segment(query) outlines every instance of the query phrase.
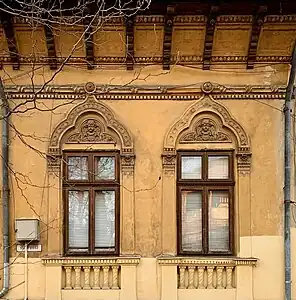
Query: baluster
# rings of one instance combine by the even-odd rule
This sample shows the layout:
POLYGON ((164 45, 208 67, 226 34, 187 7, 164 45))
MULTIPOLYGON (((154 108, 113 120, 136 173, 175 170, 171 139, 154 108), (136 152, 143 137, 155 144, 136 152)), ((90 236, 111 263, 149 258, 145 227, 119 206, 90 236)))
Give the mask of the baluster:
POLYGON ((199 266, 198 269, 198 287, 199 289, 203 289, 205 288, 204 283, 204 271, 205 267, 203 266, 199 266))
POLYGON ((105 289, 109 289, 109 266, 103 266, 103 287, 101 288, 105 289))
POLYGON ((194 274, 195 266, 190 266, 188 267, 189 277, 189 282, 188 289, 193 289, 195 288, 194 283, 194 274))
POLYGON ((227 281, 226 288, 229 289, 233 288, 232 283, 232 274, 233 268, 231 265, 230 267, 226 267, 226 275, 227 281))
POLYGON ((119 289, 118 280, 118 274, 119 266, 113 265, 115 266, 111 266, 112 270, 112 283, 111 288, 114 289, 119 289))
POLYGON ((207 286, 208 289, 212 289, 213 287, 213 275, 214 267, 207 267, 207 273, 208 277, 207 286))
POLYGON ((217 266, 217 289, 222 289, 223 287, 223 283, 222 281, 223 279, 222 274, 223 276, 223 271, 224 267, 219 266, 218 268, 217 266))
POLYGON ((179 272, 180 276, 179 281, 179 289, 185 289, 185 268, 187 267, 183 266, 179 266, 179 272))
POLYGON ((75 273, 75 284, 74 289, 81 289, 81 267, 74 267, 75 273))
POLYGON ((65 267, 66 276, 65 289, 72 289, 71 280, 71 273, 72 267, 68 266, 65 267))
POLYGON ((100 289, 100 267, 94 267, 94 282, 93 289, 100 289))
POLYGON ((83 289, 90 289, 90 267, 83 267, 84 271, 84 284, 83 289))

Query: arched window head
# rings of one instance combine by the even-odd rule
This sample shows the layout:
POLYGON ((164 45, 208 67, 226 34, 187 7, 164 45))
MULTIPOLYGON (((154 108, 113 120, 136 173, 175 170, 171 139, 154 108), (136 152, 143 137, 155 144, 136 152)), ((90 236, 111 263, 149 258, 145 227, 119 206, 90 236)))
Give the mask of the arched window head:
POLYGON ((214 145, 218 145, 223 148, 234 149, 237 157, 237 168, 240 174, 244 174, 249 172, 251 164, 251 147, 249 139, 245 131, 239 123, 232 117, 227 108, 212 99, 210 95, 204 95, 201 99, 189 107, 182 116, 170 129, 165 137, 163 153, 163 167, 168 172, 174 172, 176 163, 176 151, 179 149, 211 149, 214 145))
POLYGON ((71 109, 66 118, 58 124, 51 135, 48 151, 48 167, 49 171, 60 172, 62 149, 65 144, 76 144, 83 145, 87 144, 96 145, 100 144, 104 145, 104 149, 108 149, 108 144, 110 149, 116 148, 120 151, 121 159, 121 167, 123 172, 128 171, 132 171, 134 163, 134 150, 133 141, 131 135, 125 127, 125 126, 115 119, 114 113, 104 104, 98 101, 92 96, 88 96, 85 101, 71 109))

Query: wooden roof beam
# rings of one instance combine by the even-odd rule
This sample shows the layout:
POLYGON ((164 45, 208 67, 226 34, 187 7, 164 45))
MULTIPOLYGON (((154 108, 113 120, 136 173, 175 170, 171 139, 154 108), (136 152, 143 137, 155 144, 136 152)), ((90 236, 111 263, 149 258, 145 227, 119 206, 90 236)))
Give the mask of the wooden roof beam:
POLYGON ((219 10, 219 6, 211 6, 209 15, 208 15, 206 27, 206 31, 204 44, 203 61, 203 70, 209 70, 210 68, 211 61, 212 55, 213 42, 215 29, 216 20, 218 15, 219 10))
POLYGON ((129 70, 133 70, 134 62, 134 19, 131 15, 131 17, 127 17, 125 20, 126 41, 126 69, 129 70))
POLYGON ((267 7, 265 6, 260 6, 256 13, 253 17, 252 29, 250 39, 248 51, 247 65, 247 69, 253 69, 256 61, 257 51, 259 39, 260 38, 261 28, 264 22, 264 18, 267 12, 267 7))
POLYGON ((19 53, 15 37, 15 34, 12 21, 12 17, 8 14, 3 13, 1 16, 1 19, 5 34, 7 40, 10 57, 13 69, 14 70, 19 70, 20 64, 19 57, 19 53))
POLYGON ((57 59, 55 45, 54 37, 52 29, 49 26, 45 25, 44 26, 44 30, 46 42, 48 52, 49 64, 51 70, 56 70, 57 68, 57 59))
POLYGON ((167 12, 165 16, 164 32, 163 47, 163 70, 169 70, 170 68, 171 55, 172 39, 173 24, 173 20, 175 13, 175 7, 173 6, 168 5, 167 8, 167 12))

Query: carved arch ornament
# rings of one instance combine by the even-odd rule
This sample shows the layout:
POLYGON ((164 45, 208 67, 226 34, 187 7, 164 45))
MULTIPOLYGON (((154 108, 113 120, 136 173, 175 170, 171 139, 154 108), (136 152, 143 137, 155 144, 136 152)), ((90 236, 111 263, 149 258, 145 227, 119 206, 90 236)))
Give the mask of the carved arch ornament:
POLYGON ((205 143, 209 144, 214 143, 235 143, 237 160, 237 167, 240 174, 245 174, 249 173, 251 165, 251 147, 249 138, 240 124, 234 119, 226 108, 221 104, 213 100, 213 98, 209 95, 204 95, 202 98, 188 108, 182 116, 169 130, 165 138, 162 158, 164 170, 169 173, 174 172, 176 163, 176 149, 177 145, 199 143, 205 143))
POLYGON ((134 167, 135 158, 133 141, 131 135, 125 127, 120 122, 116 120, 112 111, 104 104, 95 99, 95 97, 90 95, 86 99, 85 101, 71 109, 66 118, 57 125, 52 134, 50 139, 47 158, 49 172, 50 171, 60 172, 62 151, 61 148, 63 143, 80 144, 120 144, 122 170, 128 172, 132 172, 134 167))

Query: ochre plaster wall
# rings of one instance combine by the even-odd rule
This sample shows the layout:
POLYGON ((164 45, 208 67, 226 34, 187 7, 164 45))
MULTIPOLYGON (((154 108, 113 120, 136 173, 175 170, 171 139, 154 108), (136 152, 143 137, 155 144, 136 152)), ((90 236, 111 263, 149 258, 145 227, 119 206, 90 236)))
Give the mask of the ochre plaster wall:
MULTIPOLYGON (((250 224, 241 224, 236 236, 236 251, 238 256, 259 258, 258 266, 247 272, 246 280, 249 284, 241 293, 239 288, 217 295, 218 290, 202 292, 210 299, 282 299, 284 290, 282 225, 283 147, 283 116, 281 110, 284 101, 276 100, 252 100, 232 99, 219 101, 241 125, 249 136, 252 146, 252 162, 249 180, 250 209, 243 209, 245 199, 236 199, 236 230, 242 213, 248 215, 250 224)), ((171 282, 162 276, 166 271, 158 265, 156 257, 164 253, 163 237, 175 231, 175 219, 168 228, 163 228, 162 216, 166 208, 162 206, 163 184, 161 157, 163 150, 164 137, 170 128, 195 101, 145 100, 105 100, 102 102, 113 111, 116 119, 122 123, 132 134, 136 157, 134 177, 134 188, 136 192, 134 198, 134 214, 135 220, 134 247, 130 252, 141 256, 140 264, 135 269, 125 273, 135 277, 135 292, 132 297, 127 293, 99 294, 76 293, 73 299, 115 299, 128 300, 135 296, 134 300, 155 300, 188 299, 192 296, 201 297, 198 293, 182 291, 177 292, 176 286, 170 286, 171 282), (172 299, 165 298, 162 294, 164 287, 172 292, 172 299)), ((11 246, 11 287, 17 286, 8 293, 8 299, 21 299, 24 295, 24 262, 21 254, 15 252, 14 235, 14 219, 21 217, 37 217, 41 219, 41 237, 42 253, 29 253, 29 299, 48 299, 49 283, 55 286, 60 277, 61 270, 51 271, 41 263, 40 257, 62 254, 62 201, 59 190, 59 182, 48 173, 46 159, 29 148, 34 147, 43 153, 47 152, 49 138, 53 130, 67 115, 70 109, 82 101, 76 101, 57 109, 54 113, 34 111, 11 116, 14 126, 24 135, 24 139, 29 147, 17 137, 11 128, 10 159, 11 163, 18 176, 26 176, 16 183, 15 176, 11 176, 10 217, 11 246), (34 186, 21 182, 28 179, 34 186), (25 136, 33 134, 37 137, 32 139, 25 136)), ((99 84, 113 84, 122 85, 130 82, 134 85, 151 86, 177 85, 181 88, 191 84, 198 84, 209 81, 225 85, 286 85, 288 67, 283 65, 260 66, 251 71, 218 69, 214 71, 204 71, 187 67, 175 66, 169 71, 164 71, 159 67, 151 66, 128 72, 122 69, 116 70, 89 70, 67 67, 50 83, 56 85, 83 85, 89 81, 99 84), (137 72, 141 72, 139 79, 135 80, 137 72)), ((31 68, 22 66, 20 71, 10 72, 11 80, 5 72, 0 71, 6 85, 31 85, 28 73, 31 68)), ((53 74, 46 67, 37 71, 34 77, 34 84, 40 85, 53 74)), ((49 108, 63 101, 59 99, 46 100, 46 104, 49 108)), ((176 255, 175 238, 172 234, 174 241, 166 251, 176 255)), ((61 299, 68 299, 67 292, 62 291, 61 299)), ((165 273, 176 277, 176 271, 172 270, 165 273)), ((172 198, 172 206, 176 199, 172 198)), ((130 216, 120 216, 125 219, 130 216)))

